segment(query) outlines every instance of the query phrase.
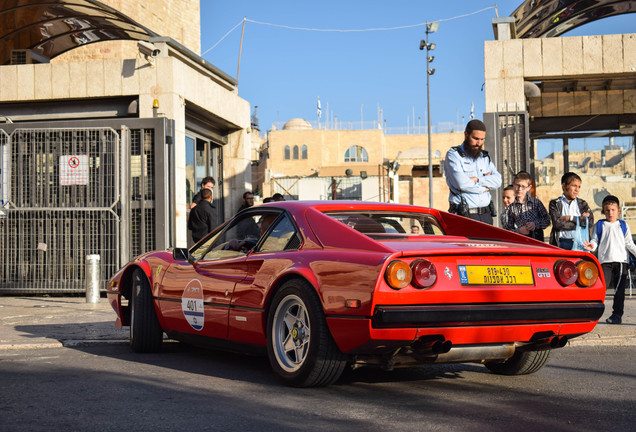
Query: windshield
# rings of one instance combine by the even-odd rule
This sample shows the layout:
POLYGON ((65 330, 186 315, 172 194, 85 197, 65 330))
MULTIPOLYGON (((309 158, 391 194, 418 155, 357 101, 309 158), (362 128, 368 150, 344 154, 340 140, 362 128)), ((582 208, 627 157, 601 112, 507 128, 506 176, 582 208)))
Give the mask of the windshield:
POLYGON ((431 215, 422 213, 388 212, 384 211, 371 212, 349 211, 350 212, 341 211, 339 212, 325 212, 325 214, 364 234, 403 234, 413 236, 426 236, 433 235, 440 236, 445 235, 439 223, 435 217, 431 215))

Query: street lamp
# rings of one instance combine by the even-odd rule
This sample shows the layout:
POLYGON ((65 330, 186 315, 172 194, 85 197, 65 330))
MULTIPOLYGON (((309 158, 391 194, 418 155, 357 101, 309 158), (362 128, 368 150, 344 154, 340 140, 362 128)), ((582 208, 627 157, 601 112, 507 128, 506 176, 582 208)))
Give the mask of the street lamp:
POLYGON ((430 56, 430 51, 434 50, 436 46, 434 43, 429 43, 429 33, 434 33, 438 30, 439 22, 426 22, 426 39, 420 41, 419 49, 422 50, 426 49, 427 71, 426 78, 427 76, 427 105, 428 127, 428 160, 429 168, 428 166, 429 182, 429 207, 433 208, 433 169, 432 158, 431 135, 431 120, 430 97, 430 76, 435 73, 435 69, 430 69, 430 63, 434 61, 434 56, 430 56))

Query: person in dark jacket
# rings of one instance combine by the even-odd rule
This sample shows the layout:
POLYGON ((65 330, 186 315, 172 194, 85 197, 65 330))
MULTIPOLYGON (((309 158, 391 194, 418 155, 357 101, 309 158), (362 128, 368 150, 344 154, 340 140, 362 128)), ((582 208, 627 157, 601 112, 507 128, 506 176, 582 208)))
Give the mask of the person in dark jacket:
POLYGON ((216 209, 212 204, 212 191, 208 189, 202 189, 200 193, 202 198, 199 202, 190 212, 188 223, 188 228, 192 233, 192 238, 195 243, 199 241, 215 228, 217 225, 216 209))
POLYGON ((565 249, 572 250, 577 221, 577 216, 582 223, 582 219, 589 218, 588 228, 591 230, 594 220, 592 212, 587 202, 578 197, 581 186, 581 179, 576 173, 568 172, 562 176, 561 181, 563 192, 561 197, 551 200, 549 204, 549 213, 553 227, 550 236, 550 244, 565 249))
POLYGON ((191 205, 191 208, 193 208, 200 202, 202 198, 201 194, 201 190, 206 189, 213 191, 214 185, 215 187, 215 182, 214 178, 210 176, 207 176, 202 179, 201 184, 201 189, 193 198, 193 201, 191 205))

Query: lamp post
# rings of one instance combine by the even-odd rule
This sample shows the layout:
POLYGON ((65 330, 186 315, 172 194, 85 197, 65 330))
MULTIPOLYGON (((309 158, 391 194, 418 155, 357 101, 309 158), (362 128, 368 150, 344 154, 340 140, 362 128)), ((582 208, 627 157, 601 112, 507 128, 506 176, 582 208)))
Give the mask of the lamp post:
POLYGON ((434 60, 434 56, 430 56, 430 51, 434 50, 436 45, 433 43, 429 43, 429 33, 435 33, 439 26, 439 22, 431 22, 433 23, 426 22, 426 39, 421 41, 419 46, 420 50, 426 49, 427 75, 426 73, 427 81, 427 96, 428 146, 428 156, 429 192, 429 207, 433 208, 433 170, 432 157, 431 134, 431 120, 430 97, 430 76, 435 73, 435 69, 430 69, 430 63, 434 60))

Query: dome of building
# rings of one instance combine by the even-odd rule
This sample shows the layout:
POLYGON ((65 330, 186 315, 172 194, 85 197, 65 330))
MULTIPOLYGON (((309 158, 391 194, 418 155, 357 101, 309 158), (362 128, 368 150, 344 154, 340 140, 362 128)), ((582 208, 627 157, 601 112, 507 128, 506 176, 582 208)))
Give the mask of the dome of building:
POLYGON ((301 118, 295 118, 286 122, 284 126, 283 125, 283 130, 291 130, 308 129, 312 129, 312 127, 309 122, 301 118))

